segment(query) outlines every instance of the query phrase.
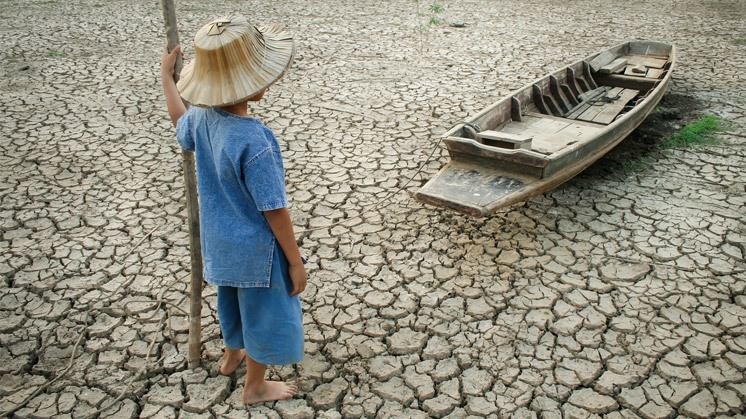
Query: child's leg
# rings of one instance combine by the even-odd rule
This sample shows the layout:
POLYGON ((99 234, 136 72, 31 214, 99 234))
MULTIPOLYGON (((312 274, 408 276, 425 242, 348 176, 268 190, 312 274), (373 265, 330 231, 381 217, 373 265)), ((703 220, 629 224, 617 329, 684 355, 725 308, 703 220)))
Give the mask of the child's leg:
POLYGON ((242 326, 238 298, 237 287, 218 286, 217 299, 217 307, 219 322, 223 336, 225 345, 225 352, 219 370, 220 374, 225 375, 230 375, 236 370, 245 356, 243 340, 242 326))
POLYGON ((297 296, 291 297, 288 292, 293 288, 288 274, 286 258, 276 243, 276 253, 273 259, 270 288, 238 288, 238 298, 242 321, 244 346, 247 356, 247 371, 243 394, 243 403, 250 404, 266 401, 286 399, 293 397, 298 391, 297 386, 282 382, 265 380, 266 364, 286 365, 296 363, 303 359, 303 345, 304 339, 300 301, 297 296))
POLYGON ((256 362, 247 356, 247 370, 242 397, 244 404, 251 404, 269 401, 289 399, 293 397, 298 391, 297 386, 277 381, 269 381, 265 380, 266 366, 256 362))

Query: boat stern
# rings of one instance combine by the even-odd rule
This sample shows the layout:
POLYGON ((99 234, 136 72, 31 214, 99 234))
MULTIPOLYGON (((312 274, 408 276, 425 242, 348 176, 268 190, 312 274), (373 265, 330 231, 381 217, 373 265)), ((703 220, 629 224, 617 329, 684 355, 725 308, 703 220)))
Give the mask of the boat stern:
POLYGON ((505 201, 503 205, 510 205, 509 198, 527 185, 527 180, 517 176, 507 174, 503 171, 470 162, 452 161, 443 168, 415 194, 416 199, 422 202, 441 207, 447 207, 477 218, 485 217, 494 211, 495 204, 500 201, 505 201))

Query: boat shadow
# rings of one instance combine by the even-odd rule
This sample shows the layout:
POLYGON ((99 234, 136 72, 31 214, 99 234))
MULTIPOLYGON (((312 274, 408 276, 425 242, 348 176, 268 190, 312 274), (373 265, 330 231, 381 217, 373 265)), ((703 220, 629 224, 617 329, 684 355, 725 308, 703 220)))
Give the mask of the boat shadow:
POLYGON ((704 109, 704 103, 693 96, 671 93, 664 97, 656 108, 642 124, 609 153, 598 160, 574 179, 564 186, 570 186, 579 181, 583 182, 611 178, 618 180, 624 179, 627 175, 640 171, 659 157, 660 144, 673 135, 689 122, 694 120, 701 115, 704 109))

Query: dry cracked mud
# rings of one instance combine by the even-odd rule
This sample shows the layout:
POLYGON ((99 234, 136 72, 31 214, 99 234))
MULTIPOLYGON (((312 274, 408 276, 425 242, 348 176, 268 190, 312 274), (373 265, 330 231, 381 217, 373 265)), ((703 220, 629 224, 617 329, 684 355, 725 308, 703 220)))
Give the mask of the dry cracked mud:
POLYGON ((415 1, 369 2, 177 1, 177 11, 184 40, 212 16, 233 11, 248 13, 256 22, 283 21, 298 38, 295 66, 254 111, 277 133, 283 147, 292 209, 312 280, 303 298, 307 356, 302 364, 274 369, 272 375, 300 381, 302 391, 296 399, 244 409, 240 404, 241 372, 234 378, 216 376, 216 363, 222 351, 213 288, 204 290, 202 369, 186 367, 189 256, 180 156, 160 93, 157 68, 164 37, 158 1, 13 1, 2 2, 0 49, 0 411, 15 417, 215 417, 322 418, 393 417, 642 418, 742 416, 746 402, 746 226, 745 221, 746 6, 742 1, 448 1, 444 19, 466 23, 465 27, 427 26, 428 12, 418 16, 415 1), (661 39, 676 42, 680 54, 673 87, 660 109, 635 134, 581 175, 552 192, 479 221, 414 202, 410 194, 448 159, 437 135, 503 95, 568 62, 629 38, 661 39), (719 145, 693 149, 664 149, 654 146, 684 124, 704 114, 716 114, 731 122, 719 145), (648 162, 632 172, 625 163, 638 159, 648 162))

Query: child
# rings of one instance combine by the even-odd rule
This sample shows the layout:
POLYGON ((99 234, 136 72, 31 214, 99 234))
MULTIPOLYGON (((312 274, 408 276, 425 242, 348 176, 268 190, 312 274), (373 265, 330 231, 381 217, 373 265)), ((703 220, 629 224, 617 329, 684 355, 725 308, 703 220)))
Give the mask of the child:
POLYGON ((185 150, 195 150, 200 208, 201 239, 205 281, 217 286, 218 316, 226 348, 220 368, 220 374, 231 375, 245 358, 248 364, 242 398, 245 404, 291 398, 297 391, 297 387, 286 383, 265 380, 266 364, 297 364, 303 357, 303 330, 299 294, 306 288, 307 277, 296 242, 287 206, 282 158, 278 144, 272 132, 258 120, 249 116, 248 102, 260 100, 269 86, 281 77, 292 61, 294 49, 293 40, 276 27, 261 31, 242 17, 232 16, 213 21, 199 30, 195 37, 195 59, 185 66, 177 86, 172 78, 179 47, 162 56, 161 77, 170 117, 176 129, 178 142, 185 150), (194 105, 187 110, 181 99, 194 105))

